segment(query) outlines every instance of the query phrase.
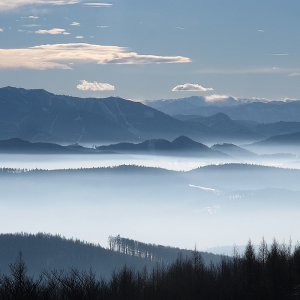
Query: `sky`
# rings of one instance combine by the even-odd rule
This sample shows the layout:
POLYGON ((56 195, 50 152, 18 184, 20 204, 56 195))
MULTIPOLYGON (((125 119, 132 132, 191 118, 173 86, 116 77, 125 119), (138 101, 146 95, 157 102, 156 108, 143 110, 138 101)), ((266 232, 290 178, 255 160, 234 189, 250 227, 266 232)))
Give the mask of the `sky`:
POLYGON ((231 96, 242 98, 291 99, 300 99, 300 0, 113 0, 109 1, 83 0, 0 0, 0 87, 9 86, 28 88, 42 88, 54 93, 86 97, 100 97, 117 96, 129 99, 139 100, 177 98, 199 95, 210 96, 214 95, 231 96))

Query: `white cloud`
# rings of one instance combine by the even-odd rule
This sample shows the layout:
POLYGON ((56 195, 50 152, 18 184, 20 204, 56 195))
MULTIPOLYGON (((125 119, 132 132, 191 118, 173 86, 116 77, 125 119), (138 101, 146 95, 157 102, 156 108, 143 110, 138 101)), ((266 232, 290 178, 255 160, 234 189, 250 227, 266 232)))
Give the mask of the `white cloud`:
POLYGON ((76 39, 83 39, 85 37, 83 36, 75 36, 76 39))
POLYGON ((2 28, 0 28, 0 32, 4 32, 4 29, 2 28))
POLYGON ((207 92, 215 90, 212 88, 208 88, 201 86, 203 85, 187 83, 185 84, 175 86, 172 90, 174 92, 182 91, 193 92, 207 92))
POLYGON ((67 44, 50 44, 24 48, 0 49, 0 69, 21 68, 40 70, 53 69, 71 69, 70 63, 83 63, 106 64, 153 64, 176 63, 186 63, 191 62, 190 58, 179 56, 170 56, 144 55, 129 51, 127 48, 116 46, 110 46, 96 45, 84 43, 71 43, 67 44))
POLYGON ((42 34, 59 35, 67 35, 71 34, 64 29, 60 28, 54 28, 52 29, 47 30, 41 29, 34 32, 37 34, 42 34))
POLYGON ((73 22, 69 25, 72 26, 80 26, 80 23, 78 22, 73 22))
POLYGON ((215 95, 210 95, 205 97, 205 101, 210 102, 215 102, 229 100, 227 99, 231 98, 230 96, 226 95, 221 95, 213 94, 215 95))
POLYGON ((79 84, 77 85, 77 89, 83 91, 94 91, 92 92, 99 91, 115 91, 115 86, 107 83, 95 82, 89 82, 85 80, 81 80, 79 84))
POLYGON ((103 3, 92 2, 88 3, 84 3, 84 5, 88 7, 99 8, 107 8, 112 7, 112 4, 110 3, 103 3))
POLYGON ((15 9, 22 6, 29 5, 62 5, 75 4, 80 2, 82 0, 0 0, 0 11, 4 10, 8 10, 15 9))

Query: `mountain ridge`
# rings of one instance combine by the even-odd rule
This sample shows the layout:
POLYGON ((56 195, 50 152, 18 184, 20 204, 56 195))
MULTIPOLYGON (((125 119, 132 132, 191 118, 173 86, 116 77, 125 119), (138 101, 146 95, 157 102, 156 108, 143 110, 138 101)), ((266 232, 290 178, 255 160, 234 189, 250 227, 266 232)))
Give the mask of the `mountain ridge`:
POLYGON ((104 98, 106 99, 88 98, 83 99, 76 97, 56 95, 43 90, 29 90, 13 88, 9 87, 0 89, 0 118, 1 122, 0 139, 16 138, 16 137, 32 141, 45 141, 70 143, 81 142, 113 141, 122 140, 138 140, 145 137, 150 138, 162 136, 175 137, 174 132, 183 134, 192 130, 184 123, 152 108, 148 107, 141 103, 114 97, 104 98))
MULTIPOLYGON (((73 144, 77 143, 86 144, 124 142, 138 142, 151 139, 174 139, 182 134, 197 140, 215 143, 227 142, 231 143, 240 140, 247 142, 255 142, 279 134, 287 134, 300 130, 300 101, 287 102, 281 103, 275 102, 256 102, 238 101, 234 98, 216 103, 206 102, 201 98, 204 104, 192 109, 187 116, 188 105, 184 101, 189 98, 174 101, 170 100, 164 100, 177 113, 173 116, 142 103, 116 97, 100 98, 83 98, 61 95, 57 95, 41 89, 29 90, 11 87, 0 88, 0 140, 18 138, 34 142, 50 142, 64 144, 73 144), (274 122, 270 118, 260 124, 255 118, 259 116, 273 114, 275 108, 275 120, 281 114, 286 121, 274 122), (297 116, 298 122, 293 122, 293 116, 297 116), (250 105, 249 111, 245 105, 250 105), (178 103, 183 107, 177 108, 178 103), (255 120, 250 120, 252 115, 255 120)), ((193 105, 199 101, 199 97, 193 97, 188 101, 192 101, 193 105)))
POLYGON ((143 142, 135 144, 133 143, 120 143, 97 147, 98 150, 105 151, 133 152, 165 153, 170 154, 175 153, 179 154, 180 153, 185 154, 189 153, 193 153, 200 156, 223 157, 227 155, 217 150, 212 149, 204 144, 197 142, 185 136, 181 136, 171 141, 163 139, 159 139, 147 140, 143 142))
POLYGON ((271 145, 278 146, 300 146, 300 131, 298 132, 288 134, 284 134, 272 136, 266 139, 252 144, 251 147, 252 145, 257 146, 273 146, 271 145))
POLYGON ((196 97, 185 98, 181 98, 174 100, 167 100, 145 101, 148 105, 161 111, 173 116, 180 114, 183 115, 193 115, 210 116, 219 113, 224 113, 234 120, 250 120, 262 123, 269 123, 283 121, 288 122, 292 121, 296 122, 300 121, 300 100, 278 101, 273 100, 269 101, 262 101, 258 99, 236 99, 232 97, 229 97, 219 101, 207 101, 205 97, 196 97))

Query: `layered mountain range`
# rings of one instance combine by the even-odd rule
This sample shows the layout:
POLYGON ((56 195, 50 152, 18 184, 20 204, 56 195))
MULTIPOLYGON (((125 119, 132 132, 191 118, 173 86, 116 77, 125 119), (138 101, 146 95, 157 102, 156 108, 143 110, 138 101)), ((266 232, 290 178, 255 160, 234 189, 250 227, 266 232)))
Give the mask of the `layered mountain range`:
POLYGON ((234 120, 244 120, 248 121, 250 120, 261 123, 272 123, 281 121, 290 122, 300 122, 300 101, 292 100, 280 101, 260 99, 238 99, 231 97, 217 99, 215 102, 206 97, 193 97, 171 100, 146 101, 145 103, 150 106, 170 115, 193 115, 210 116, 221 112, 227 115, 234 120))
POLYGON ((179 136, 184 135, 202 142, 219 142, 246 141, 255 142, 269 138, 276 135, 293 134, 300 131, 300 102, 296 101, 284 102, 277 101, 269 102, 251 102, 229 99, 223 102, 208 102, 199 97, 194 97, 185 99, 144 102, 148 105, 142 103, 113 97, 103 99, 93 98, 84 99, 70 96, 55 95, 44 90, 28 90, 10 87, 0 88, 0 140, 16 138, 37 142, 54 142, 62 144, 87 143, 136 142, 142 142, 149 139, 175 139, 179 136))

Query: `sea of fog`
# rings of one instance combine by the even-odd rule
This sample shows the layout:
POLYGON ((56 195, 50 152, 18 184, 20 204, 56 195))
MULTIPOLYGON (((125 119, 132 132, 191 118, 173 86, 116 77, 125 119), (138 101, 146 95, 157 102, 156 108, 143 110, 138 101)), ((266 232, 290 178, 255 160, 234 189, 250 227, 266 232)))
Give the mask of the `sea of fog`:
POLYGON ((157 167, 169 170, 180 171, 188 171, 196 168, 214 164, 237 163, 246 163, 287 168, 293 168, 300 169, 300 158, 258 158, 237 158, 215 159, 191 157, 162 156, 154 155, 113 154, 82 154, 78 155, 74 154, 68 154, 64 155, 60 154, 50 155, 45 154, 41 155, 21 154, 0 154, 0 168, 34 169, 46 169, 50 170, 61 169, 98 168, 103 167, 113 167, 123 165, 133 165, 149 167, 157 167))
MULTIPOLYGON (((77 238, 107 246, 107 236, 118 234, 141 241, 192 249, 196 244, 198 249, 203 250, 209 248, 227 245, 245 245, 250 237, 257 244, 263 236, 270 242, 275 236, 281 241, 288 241, 291 237, 295 242, 300 239, 299 231, 300 225, 300 171, 294 175, 293 170, 288 170, 289 174, 282 174, 271 170, 264 175, 260 172, 243 170, 234 173, 225 171, 213 173, 173 172, 154 174, 140 171, 136 173, 78 172, 45 172, 28 176, 19 174, 0 177, 0 229, 2 233, 15 232, 44 232, 77 238)), ((164 168, 169 170, 186 171, 212 164, 238 162, 300 169, 300 162, 295 159, 274 160, 270 159, 211 160, 194 158, 134 155, 6 155, 0 154, 0 167, 31 169, 71 169, 101 167, 111 167, 125 164, 164 168)))

